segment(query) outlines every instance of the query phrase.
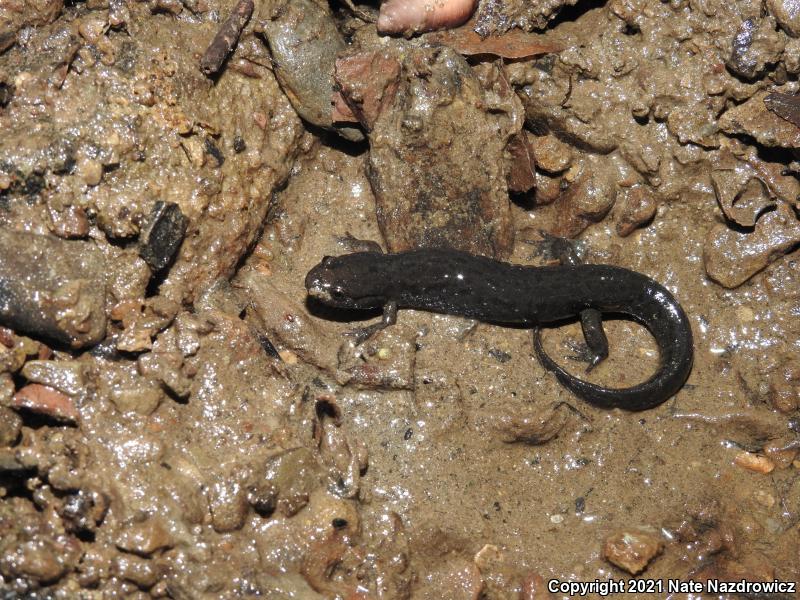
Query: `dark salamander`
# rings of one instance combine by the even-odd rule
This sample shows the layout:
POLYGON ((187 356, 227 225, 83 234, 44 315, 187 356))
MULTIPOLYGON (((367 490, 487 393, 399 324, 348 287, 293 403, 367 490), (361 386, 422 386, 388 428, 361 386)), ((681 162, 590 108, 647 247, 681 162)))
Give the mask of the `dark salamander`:
POLYGON ((693 339, 687 316, 672 294, 658 283, 642 274, 615 266, 586 264, 536 267, 518 266, 449 249, 423 249, 400 253, 359 252, 337 257, 326 257, 308 273, 305 283, 309 295, 330 306, 354 309, 384 308, 383 321, 362 330, 360 340, 395 322, 398 307, 464 316, 496 323, 535 325, 575 317, 590 311, 625 314, 644 325, 656 339, 660 354, 660 368, 650 379, 638 385, 622 389, 605 388, 579 379, 566 371, 545 354, 537 332, 534 337, 536 354, 543 365, 555 374, 564 386, 583 399, 600 407, 642 410, 657 406, 676 393, 687 379, 693 362, 693 339))

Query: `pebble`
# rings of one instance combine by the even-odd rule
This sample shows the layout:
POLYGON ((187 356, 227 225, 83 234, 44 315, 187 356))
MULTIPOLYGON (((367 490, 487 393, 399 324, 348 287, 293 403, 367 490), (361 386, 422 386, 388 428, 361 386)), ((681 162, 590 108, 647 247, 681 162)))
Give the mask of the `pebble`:
POLYGON ((62 240, 54 237, 14 231, 2 227, 0 231, 0 323, 14 330, 41 337, 76 348, 80 348, 97 343, 105 336, 106 325, 105 304, 105 276, 102 256, 90 242, 62 240))
POLYGON ((800 37, 800 6, 796 0, 767 0, 766 5, 769 12, 776 20, 780 26, 786 33, 795 38, 800 37))
MULTIPOLYGON (((512 250, 514 233, 509 202, 504 153, 509 138, 521 130, 523 109, 520 102, 494 66, 474 70, 463 58, 447 47, 421 48, 402 46, 395 59, 402 65, 397 93, 379 114, 369 135, 370 146, 368 176, 375 197, 378 223, 390 251, 397 252, 422 247, 449 247, 496 258, 507 258, 512 250)), ((351 81, 342 93, 356 86, 351 81)))
POLYGON ((622 202, 620 204, 615 226, 615 230, 620 237, 625 237, 629 235, 638 228, 650 221, 656 215, 657 203, 652 192, 644 186, 638 185, 624 190, 622 202))
POLYGON ((334 87, 334 65, 336 58, 346 47, 345 41, 337 28, 328 6, 312 0, 280 0, 271 4, 271 14, 263 22, 263 29, 272 55, 275 75, 296 112, 305 120, 312 124, 337 133, 345 139, 356 142, 364 140, 364 134, 357 128, 351 126, 335 127, 332 120, 333 114, 331 101, 334 87))
POLYGON ((16 408, 22 408, 68 423, 75 424, 79 418, 80 414, 74 404, 72 398, 50 387, 35 383, 22 387, 13 397, 11 407, 16 408))
POLYGON ((161 403, 166 399, 166 395, 161 387, 152 383, 148 385, 144 384, 133 385, 133 387, 115 388, 111 390, 109 396, 112 402, 119 411, 123 413, 136 413, 142 415, 151 415, 161 403))
POLYGON ((49 209, 49 215, 50 221, 49 226, 50 230, 58 237, 66 239, 72 239, 85 238, 89 232, 89 220, 84 210, 79 207, 69 206, 61 210, 49 209))
POLYGON ((311 492, 319 486, 322 480, 322 469, 311 451, 306 448, 297 448, 284 451, 270 458, 265 465, 263 482, 267 484, 278 496, 277 507, 285 516, 292 516, 308 503, 311 492))
POLYGON ((68 566, 62 560, 56 543, 46 538, 37 537, 17 548, 15 555, 7 557, 9 563, 13 564, 14 570, 18 575, 27 577, 45 584, 54 582, 61 578, 67 571, 68 566))
POLYGON ((86 383, 84 372, 84 363, 76 361, 32 360, 25 363, 21 373, 28 381, 48 386, 71 396, 76 396, 84 390, 86 383))
POLYGON ((614 205, 617 197, 617 185, 608 174, 608 169, 601 167, 595 170, 592 160, 588 160, 580 166, 576 163, 565 175, 563 179, 570 182, 568 187, 554 203, 534 213, 535 220, 533 225, 538 228, 558 237, 574 238, 592 224, 601 221, 614 205))
POLYGON ((175 544, 162 520, 157 517, 151 517, 144 521, 130 525, 117 537, 115 544, 119 549, 146 557, 162 549, 170 548, 175 544))
POLYGON ((769 208, 775 206, 775 201, 771 196, 765 184, 756 174, 754 169, 748 164, 740 161, 727 152, 722 151, 717 165, 711 172, 711 179, 716 197, 726 217, 732 221, 744 227, 753 227, 761 215, 769 208))
POLYGON ((188 225, 188 219, 181 211, 179 206, 172 202, 156 201, 139 237, 139 256, 155 271, 160 271, 170 264, 181 245, 188 225))
POLYGON ((22 422, 21 418, 13 411, 3 406, 0 406, 0 447, 6 447, 13 446, 19 438, 22 422))
POLYGON ((732 72, 746 79, 753 79, 765 70, 768 64, 777 62, 780 57, 785 45, 784 38, 776 30, 775 18, 770 17, 757 19, 750 18, 743 21, 733 38, 731 55, 726 64, 732 72))
POLYGON ((572 163, 573 155, 570 147, 551 134, 543 136, 529 136, 533 147, 536 160, 537 167, 544 171, 553 174, 561 173, 569 168, 572 163))
POLYGON ((211 522, 214 529, 217 533, 224 533, 239 530, 244 526, 249 507, 247 491, 239 480, 227 478, 223 478, 214 482, 207 490, 211 515, 211 522))
POLYGON ((151 587, 158 581, 158 573, 152 561, 133 555, 117 555, 114 559, 112 565, 112 570, 113 574, 121 578, 132 582, 141 588, 146 589, 151 587))
POLYGON ((103 164, 99 161, 94 159, 84 159, 77 162, 75 173, 79 178, 83 180, 86 185, 91 186, 95 186, 99 184, 102 179, 104 170, 103 164))
POLYGON ((769 94, 765 91, 754 95, 744 103, 733 107, 723 113, 719 120, 719 126, 722 131, 731 135, 748 135, 764 146, 788 148, 800 148, 800 128, 770 111, 764 101, 769 94))
POLYGON ((736 455, 733 462, 738 466, 747 470, 762 474, 767 474, 773 471, 775 467, 775 462, 770 458, 765 456, 743 451, 736 455))
POLYGON ((504 151, 507 157, 507 168, 506 179, 509 191, 517 193, 525 193, 535 189, 537 180, 536 173, 536 160, 533 147, 530 141, 530 136, 529 132, 522 131, 510 138, 504 151))
POLYGON ((719 223, 711 228, 705 239, 703 256, 706 272, 710 278, 727 288, 735 288, 746 281, 790 250, 800 241, 800 223, 789 206, 781 203, 777 210, 764 214, 757 222, 753 232, 745 232, 732 229, 723 223, 719 223))
POLYGON ((662 540, 653 533, 642 529, 627 528, 612 534, 606 538, 603 551, 603 555, 606 560, 618 567, 634 575, 644 571, 648 564, 663 551, 664 545, 662 540))

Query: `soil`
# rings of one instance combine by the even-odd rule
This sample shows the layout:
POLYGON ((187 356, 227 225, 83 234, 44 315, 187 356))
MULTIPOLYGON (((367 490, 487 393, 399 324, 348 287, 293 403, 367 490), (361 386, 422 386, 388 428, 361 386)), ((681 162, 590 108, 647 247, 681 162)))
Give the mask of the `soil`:
MULTIPOLYGON (((309 598, 531 599, 566 597, 547 590, 547 582, 620 579, 794 581, 800 580, 800 183, 797 174, 800 25, 791 0, 755 2, 623 0, 566 2, 482 1, 468 27, 493 37, 525 29, 545 49, 514 60, 446 48, 434 33, 407 39, 379 37, 371 20, 376 7, 304 0, 302 32, 328 32, 296 55, 280 36, 303 37, 285 24, 287 0, 258 4, 227 63, 209 78, 201 70, 201 56, 236 3, 225 0, 55 1, 0 3, 0 598, 309 598), (639 413, 596 408, 571 396, 534 358, 530 330, 403 310, 397 323, 357 348, 345 333, 379 316, 328 310, 307 302, 304 275, 325 256, 346 253, 345 237, 376 241, 387 249, 446 244, 528 265, 548 264, 542 233, 573 238, 585 262, 615 264, 647 274, 673 292, 689 315, 695 339, 695 366, 683 390, 657 408, 639 413), (336 100, 330 119, 319 109, 336 100)), ((576 374, 612 388, 634 385, 658 368, 658 351, 646 330, 632 321, 606 320, 611 356, 589 374, 570 358, 582 340, 579 322, 545 330, 545 350, 576 374)))

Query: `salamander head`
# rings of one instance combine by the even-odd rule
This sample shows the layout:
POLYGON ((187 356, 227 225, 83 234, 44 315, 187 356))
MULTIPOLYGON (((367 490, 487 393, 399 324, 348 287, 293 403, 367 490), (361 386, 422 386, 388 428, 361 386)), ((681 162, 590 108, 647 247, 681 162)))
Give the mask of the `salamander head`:
POLYGON ((370 263, 370 259, 374 260, 381 255, 371 253, 358 253, 337 257, 325 256, 321 262, 310 270, 305 279, 305 286, 310 296, 329 306, 354 309, 368 309, 382 307, 386 301, 386 297, 376 294, 377 283, 372 273, 374 265, 370 263))

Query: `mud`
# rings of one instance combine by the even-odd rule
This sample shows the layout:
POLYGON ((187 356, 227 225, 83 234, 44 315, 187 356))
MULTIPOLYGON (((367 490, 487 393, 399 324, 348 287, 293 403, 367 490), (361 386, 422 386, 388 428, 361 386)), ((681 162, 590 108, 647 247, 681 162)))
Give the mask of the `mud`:
MULTIPOLYGON (((800 320, 800 225, 795 106, 800 26, 791 2, 642 1, 552 2, 482 1, 468 27, 496 37, 513 28, 540 32, 535 52, 510 61, 479 53, 462 58, 432 33, 409 39, 381 38, 369 18, 374 7, 319 6, 309 29, 330 35, 297 51, 264 40, 296 30, 270 31, 286 2, 258 5, 227 60, 212 78, 202 73, 201 58, 236 3, 228 0, 7 3, 0 7, 0 546, 0 598, 552 598, 547 581, 645 578, 800 580, 800 320), (619 265, 647 274, 671 289, 689 315, 695 339, 695 369, 675 398, 645 413, 598 410, 571 397, 534 359, 530 331, 412 311, 401 312, 398 323, 356 348, 346 333, 376 316, 330 311, 307 302, 302 280, 322 256, 344 253, 351 237, 393 246, 441 243, 442 232, 465 247, 533 266, 551 261, 541 247, 542 232, 576 238, 584 261, 619 265), (466 227, 454 220, 473 189, 486 190, 466 227), (362 129, 366 141, 353 145, 326 128, 362 129), (408 202, 425 197, 437 200, 427 220, 408 202), (370 60, 340 71, 355 56, 390 57, 398 67, 370 60), (69 304, 53 303, 66 286, 69 304)), ((657 349, 644 329, 629 320, 606 321, 611 356, 587 376, 570 358, 582 338, 577 322, 544 331, 545 350, 576 373, 613 388, 641 382, 657 367, 657 349)))

